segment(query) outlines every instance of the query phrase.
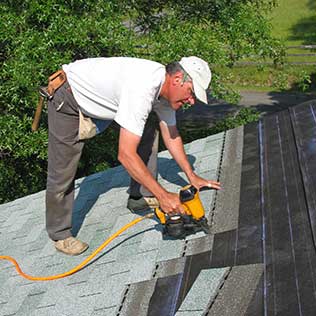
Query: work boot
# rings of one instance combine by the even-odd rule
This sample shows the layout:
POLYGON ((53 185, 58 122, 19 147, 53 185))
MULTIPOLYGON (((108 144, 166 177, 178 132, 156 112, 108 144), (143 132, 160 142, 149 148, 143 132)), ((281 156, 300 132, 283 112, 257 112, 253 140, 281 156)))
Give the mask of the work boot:
POLYGON ((143 197, 137 198, 129 197, 127 204, 127 208, 133 212, 136 211, 143 211, 151 208, 152 209, 159 207, 159 203, 157 199, 154 197, 143 197))
POLYGON ((55 241, 55 248, 59 251, 64 253, 68 255, 72 255, 73 256, 78 255, 82 253, 86 250, 87 250, 89 246, 85 243, 71 236, 63 240, 61 240, 55 241))

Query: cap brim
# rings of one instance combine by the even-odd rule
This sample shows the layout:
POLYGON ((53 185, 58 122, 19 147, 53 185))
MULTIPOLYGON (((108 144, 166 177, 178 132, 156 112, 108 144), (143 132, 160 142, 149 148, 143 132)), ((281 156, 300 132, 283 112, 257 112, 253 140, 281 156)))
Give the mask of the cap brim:
POLYGON ((207 91, 200 86, 201 85, 196 84, 195 85, 193 80, 194 95, 195 93, 196 98, 203 102, 203 103, 208 104, 207 96, 206 92, 207 91))

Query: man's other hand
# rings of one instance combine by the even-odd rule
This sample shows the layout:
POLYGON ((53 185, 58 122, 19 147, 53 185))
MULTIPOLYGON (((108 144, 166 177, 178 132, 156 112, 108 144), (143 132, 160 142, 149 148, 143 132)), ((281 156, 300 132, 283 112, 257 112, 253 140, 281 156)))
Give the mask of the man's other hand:
POLYGON ((194 174, 190 176, 190 180, 189 178, 191 184, 198 189, 202 189, 200 188, 207 187, 213 189, 220 190, 221 188, 220 182, 205 179, 195 174, 194 174))

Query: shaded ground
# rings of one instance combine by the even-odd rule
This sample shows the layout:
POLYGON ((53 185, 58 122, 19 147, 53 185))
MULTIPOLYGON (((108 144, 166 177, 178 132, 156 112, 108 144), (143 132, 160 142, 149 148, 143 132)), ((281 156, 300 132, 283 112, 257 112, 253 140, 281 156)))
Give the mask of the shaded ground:
POLYGON ((199 103, 194 106, 189 110, 177 113, 178 121, 188 126, 206 126, 210 127, 214 125, 215 122, 223 118, 227 115, 236 113, 243 107, 250 107, 255 109, 263 115, 277 112, 306 101, 316 99, 316 96, 312 94, 272 92, 265 92, 243 91, 241 94, 241 99, 238 105, 232 105, 220 100, 212 99, 209 100, 209 105, 206 105, 199 103))

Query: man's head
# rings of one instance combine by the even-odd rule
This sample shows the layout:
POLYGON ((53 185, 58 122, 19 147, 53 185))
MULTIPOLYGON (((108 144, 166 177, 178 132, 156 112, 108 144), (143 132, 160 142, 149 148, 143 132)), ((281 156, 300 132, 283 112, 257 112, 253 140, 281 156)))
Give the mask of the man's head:
POLYGON ((169 63, 166 67, 166 80, 162 88, 161 95, 166 98, 174 109, 176 110, 185 104, 194 104, 196 98, 205 103, 207 103, 207 96, 205 91, 208 87, 211 80, 211 72, 207 63, 203 60, 194 56, 189 57, 184 57, 178 62, 169 63))

